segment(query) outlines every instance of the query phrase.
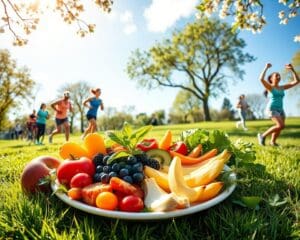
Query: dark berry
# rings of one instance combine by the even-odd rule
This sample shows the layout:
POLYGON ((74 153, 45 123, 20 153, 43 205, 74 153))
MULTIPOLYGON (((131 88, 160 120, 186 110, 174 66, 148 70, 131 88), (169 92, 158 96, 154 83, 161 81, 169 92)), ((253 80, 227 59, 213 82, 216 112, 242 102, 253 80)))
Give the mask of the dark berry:
POLYGON ((136 163, 137 162, 137 158, 134 156, 128 156, 127 161, 128 164, 132 165, 136 163))
POLYGON ((160 168, 160 164, 159 161, 158 161, 155 159, 151 159, 153 158, 149 159, 148 158, 146 165, 148 165, 148 166, 153 168, 157 170, 161 169, 160 168))
POLYGON ((103 167, 103 172, 105 173, 109 173, 111 171, 112 167, 108 165, 107 165, 103 167))
POLYGON ((106 172, 105 174, 102 174, 101 178, 101 182, 104 184, 109 183, 109 176, 106 172))
POLYGON ((103 172, 103 165, 98 165, 96 168, 96 173, 100 173, 103 172))
POLYGON ((110 156, 109 155, 105 155, 103 158, 103 165, 107 165, 107 162, 110 156))
POLYGON ((133 180, 131 176, 125 176, 121 178, 123 179, 123 180, 131 184, 133 183, 133 180))
POLYGON ((136 172, 138 173, 134 173, 132 176, 134 184, 135 183, 140 183, 144 178, 144 174, 140 172, 136 172))
POLYGON ((93 162, 95 166, 102 165, 103 165, 103 159, 104 155, 100 153, 98 154, 93 158, 93 162))
POLYGON ((96 173, 93 177, 94 182, 101 182, 101 179, 102 173, 96 173))
POLYGON ((113 171, 109 173, 109 177, 111 178, 112 177, 117 177, 118 176, 116 172, 113 171))
POLYGON ((143 164, 139 162, 137 163, 135 163, 132 168, 133 173, 142 172, 143 170, 143 164))
POLYGON ((112 169, 114 172, 118 172, 120 169, 120 164, 119 163, 115 163, 112 165, 112 169))
POLYGON ((120 169, 119 173, 120 177, 123 177, 129 175, 129 170, 127 168, 124 168, 120 169))

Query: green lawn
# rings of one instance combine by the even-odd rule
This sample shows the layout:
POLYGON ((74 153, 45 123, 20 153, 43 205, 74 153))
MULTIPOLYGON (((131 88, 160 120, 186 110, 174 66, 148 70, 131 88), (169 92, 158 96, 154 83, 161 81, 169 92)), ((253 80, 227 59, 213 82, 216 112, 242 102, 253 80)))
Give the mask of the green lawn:
MULTIPOLYGON (((237 187, 232 195, 223 202, 207 210, 196 213, 192 215, 169 220, 145 222, 128 221, 112 219, 91 215, 67 206, 56 197, 52 195, 39 195, 29 198, 22 193, 20 185, 20 175, 24 167, 32 158, 42 155, 50 155, 58 157, 58 148, 64 140, 63 135, 54 137, 54 143, 50 145, 46 142, 44 146, 29 145, 26 141, 0 141, 0 201, 0 239, 84 239, 88 240, 93 239, 179 239, 212 239, 300 239, 300 118, 287 119, 286 127, 279 139, 280 147, 261 146, 257 145, 256 134, 263 131, 271 125, 271 121, 248 121, 248 131, 236 130, 234 122, 217 122, 160 126, 153 129, 150 135, 159 138, 165 133, 166 129, 170 129, 176 139, 182 131, 193 128, 218 129, 226 131, 233 142, 239 138, 254 143, 256 151, 256 160, 252 162, 242 162, 236 170, 238 178, 237 187), (244 196, 256 196, 261 198, 260 206, 255 209, 239 205, 244 196)), ((79 134, 71 137, 71 141, 80 142, 79 134)))

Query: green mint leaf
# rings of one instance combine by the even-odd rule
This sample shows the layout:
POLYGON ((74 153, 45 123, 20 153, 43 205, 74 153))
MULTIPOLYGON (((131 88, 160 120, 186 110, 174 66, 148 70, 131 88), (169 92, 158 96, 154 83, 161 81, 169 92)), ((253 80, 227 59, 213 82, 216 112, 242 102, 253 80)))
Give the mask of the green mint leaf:
POLYGON ((133 145, 134 146, 139 142, 147 135, 149 131, 151 131, 153 127, 151 126, 153 125, 148 125, 137 129, 137 130, 134 131, 130 137, 131 142, 133 145))
POLYGON ((121 151, 117 152, 113 154, 108 158, 107 163, 109 164, 117 160, 118 158, 127 157, 131 155, 129 152, 125 151, 121 151))
POLYGON ((122 130, 122 133, 123 137, 127 138, 129 139, 131 135, 133 130, 129 123, 128 122, 124 122, 122 130))
POLYGON ((126 138, 125 140, 121 132, 113 131, 115 132, 109 131, 105 133, 107 134, 106 135, 113 141, 121 145, 126 147, 126 138))

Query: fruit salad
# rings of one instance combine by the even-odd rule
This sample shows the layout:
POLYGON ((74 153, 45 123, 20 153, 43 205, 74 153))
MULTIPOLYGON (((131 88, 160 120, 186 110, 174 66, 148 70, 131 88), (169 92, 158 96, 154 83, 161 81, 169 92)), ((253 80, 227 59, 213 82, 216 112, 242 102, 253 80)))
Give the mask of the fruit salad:
POLYGON ((61 146, 59 152, 63 160, 56 170, 56 180, 70 199, 83 202, 88 205, 107 210, 131 212, 164 212, 187 208, 193 205, 207 201, 215 197, 221 192, 225 184, 217 178, 222 174, 225 165, 232 156, 230 149, 220 149, 214 148, 204 151, 201 143, 191 147, 182 140, 174 140, 169 129, 161 139, 145 138, 146 134, 151 130, 151 126, 146 126, 134 131, 130 126, 125 124, 121 131, 107 132, 107 138, 97 133, 91 133, 86 136, 82 145, 68 142, 61 146))

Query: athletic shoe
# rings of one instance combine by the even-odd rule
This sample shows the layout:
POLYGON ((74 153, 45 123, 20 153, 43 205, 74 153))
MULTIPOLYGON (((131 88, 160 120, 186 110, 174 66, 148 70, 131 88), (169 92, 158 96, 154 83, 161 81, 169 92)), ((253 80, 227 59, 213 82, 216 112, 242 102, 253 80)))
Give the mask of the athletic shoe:
POLYGON ((258 137, 258 141, 259 145, 265 146, 265 138, 263 137, 262 136, 259 132, 257 136, 258 137))
POLYGON ((248 128, 243 128, 244 131, 248 131, 248 128))
POLYGON ((281 146, 279 144, 270 142, 270 146, 272 146, 276 147, 281 146))

